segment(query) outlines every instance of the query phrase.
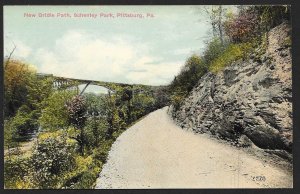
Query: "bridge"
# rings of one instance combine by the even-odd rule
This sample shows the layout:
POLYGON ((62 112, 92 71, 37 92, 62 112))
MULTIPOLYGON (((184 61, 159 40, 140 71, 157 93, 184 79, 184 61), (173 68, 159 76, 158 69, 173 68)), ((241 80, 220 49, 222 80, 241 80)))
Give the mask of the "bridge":
POLYGON ((164 86, 155 86, 139 84, 128 84, 124 83, 108 82, 104 81, 88 80, 83 79, 69 78, 57 76, 55 76, 52 74, 48 74, 38 73, 37 76, 41 78, 51 78, 53 81, 53 87, 58 90, 71 88, 74 87, 78 88, 79 85, 86 85, 83 89, 80 94, 82 94, 86 89, 89 85, 94 85, 103 87, 113 92, 117 90, 117 88, 131 88, 131 89, 136 91, 137 92, 142 92, 146 90, 148 91, 152 91, 158 88, 164 86))

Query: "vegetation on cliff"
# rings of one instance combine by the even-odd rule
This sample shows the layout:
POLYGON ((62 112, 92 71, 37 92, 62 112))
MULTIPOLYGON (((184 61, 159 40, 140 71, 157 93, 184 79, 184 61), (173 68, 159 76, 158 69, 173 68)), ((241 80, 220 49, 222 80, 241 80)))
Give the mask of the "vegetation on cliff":
POLYGON ((187 59, 180 73, 177 75, 169 86, 172 104, 174 105, 175 109, 179 108, 180 104, 183 100, 190 93, 192 89, 203 75, 209 71, 215 73, 223 70, 227 66, 238 60, 246 60, 251 54, 255 53, 257 57, 265 53, 265 50, 268 43, 266 37, 269 30, 284 21, 290 22, 290 7, 285 5, 279 6, 264 6, 259 5, 255 6, 241 6, 235 14, 230 10, 227 11, 220 6, 216 9, 209 12, 213 28, 216 32, 209 42, 208 40, 206 48, 201 54, 194 54, 187 59))

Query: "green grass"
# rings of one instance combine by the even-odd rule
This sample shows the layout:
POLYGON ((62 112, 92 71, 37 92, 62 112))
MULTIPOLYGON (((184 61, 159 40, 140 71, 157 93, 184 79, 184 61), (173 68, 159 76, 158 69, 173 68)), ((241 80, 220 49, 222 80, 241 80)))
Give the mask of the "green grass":
POLYGON ((236 61, 240 59, 246 59, 251 51, 253 50, 253 44, 249 42, 246 43, 234 44, 229 45, 217 58, 212 61, 209 67, 209 70, 214 73, 217 73, 221 71, 227 66, 236 61))

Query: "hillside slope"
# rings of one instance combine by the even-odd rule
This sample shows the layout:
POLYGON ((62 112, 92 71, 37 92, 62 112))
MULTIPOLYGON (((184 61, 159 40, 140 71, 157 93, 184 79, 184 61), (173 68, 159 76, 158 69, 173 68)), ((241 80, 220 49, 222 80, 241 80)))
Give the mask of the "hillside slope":
POLYGON ((170 110, 170 113, 179 126, 200 133, 207 133, 230 140, 241 146, 249 146, 253 145, 286 158, 291 159, 292 145, 293 141, 292 122, 292 62, 290 48, 286 43, 289 39, 290 27, 287 23, 283 23, 269 31, 268 36, 268 44, 265 55, 260 56, 252 55, 249 60, 245 61, 240 60, 232 64, 216 75, 208 73, 201 78, 190 94, 184 101, 178 110, 170 110))

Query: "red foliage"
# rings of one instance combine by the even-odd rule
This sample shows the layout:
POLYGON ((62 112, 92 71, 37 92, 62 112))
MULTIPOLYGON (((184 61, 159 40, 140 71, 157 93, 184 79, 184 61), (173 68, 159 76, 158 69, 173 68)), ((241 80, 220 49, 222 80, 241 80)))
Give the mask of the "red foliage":
POLYGON ((247 41, 252 38, 257 34, 259 28, 258 24, 259 22, 259 18, 255 11, 251 10, 245 10, 240 12, 238 16, 232 19, 228 20, 224 22, 224 27, 226 35, 229 37, 232 42, 243 42, 247 41))
POLYGON ((79 96, 75 96, 68 104, 67 102, 67 108, 69 115, 69 119, 72 125, 73 124, 76 128, 80 128, 79 129, 83 127, 85 123, 86 119, 85 115, 86 113, 86 104, 84 99, 82 96, 78 95, 79 96))

